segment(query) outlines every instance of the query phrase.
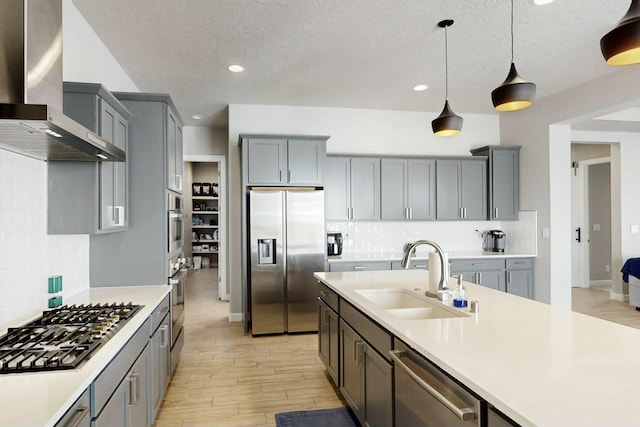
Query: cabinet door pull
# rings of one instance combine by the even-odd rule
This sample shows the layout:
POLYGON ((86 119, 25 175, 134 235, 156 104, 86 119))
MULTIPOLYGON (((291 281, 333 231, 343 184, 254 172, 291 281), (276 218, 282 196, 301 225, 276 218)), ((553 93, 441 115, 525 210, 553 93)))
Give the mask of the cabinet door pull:
POLYGON ((409 210, 409 219, 412 219, 412 208, 407 209, 409 210))
POLYGON ((291 172, 289 169, 287 172, 287 182, 291 182, 291 172))
POLYGON ((364 365, 364 342, 361 340, 357 340, 356 343, 356 359, 357 363, 360 367, 364 365))
POLYGON ((460 408, 444 396, 432 386, 425 381, 400 359, 405 353, 398 350, 391 350, 390 354, 395 366, 401 369, 424 390, 431 395, 443 405, 456 415, 459 419, 464 421, 477 419, 477 416, 472 408, 460 408))
POLYGON ((281 183, 282 179, 282 170, 279 170, 279 176, 278 181, 280 181, 281 183))
POLYGON ((163 348, 166 348, 169 342, 168 337, 168 326, 166 325, 164 325, 160 327, 161 337, 161 345, 159 345, 163 348))
POLYGON ((326 291, 320 291, 321 298, 322 297, 326 298, 330 296, 329 295, 326 291))
POLYGON ((482 280, 482 273, 477 273, 478 277, 477 284, 481 284, 482 280))
POLYGON ((425 264, 416 264, 415 263, 414 268, 418 269, 423 268, 427 268, 427 265, 425 264))
POLYGON ((511 283, 511 272, 509 272, 511 271, 507 272, 507 283, 511 283))
POLYGON ((463 216, 463 208, 459 208, 459 216, 462 220, 463 216))
POLYGON ((494 209, 494 218, 497 219, 498 219, 499 215, 499 213, 497 212, 499 212, 497 207, 495 208, 494 209))
POLYGON ((367 267, 363 266, 353 266, 353 269, 356 270, 363 270, 367 267))
POLYGON ((130 375, 129 380, 129 405, 132 406, 136 406, 138 402, 138 374, 134 373, 130 375))
POLYGON ((66 427, 79 427, 82 423, 82 422, 86 417, 89 413, 89 407, 83 407, 81 406, 76 409, 74 419, 70 420, 70 424, 65 424, 66 427))
POLYGON ((464 213, 463 218, 465 218, 466 220, 467 214, 467 209, 465 208, 463 208, 463 215, 464 213))

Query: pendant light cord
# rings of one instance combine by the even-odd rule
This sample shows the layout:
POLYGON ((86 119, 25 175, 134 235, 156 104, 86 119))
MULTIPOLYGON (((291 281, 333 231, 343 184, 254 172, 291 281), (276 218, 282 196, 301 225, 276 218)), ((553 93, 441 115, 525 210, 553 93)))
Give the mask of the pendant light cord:
POLYGON ((448 25, 444 26, 445 32, 445 100, 448 100, 448 46, 447 31, 448 25))
POLYGON ((511 61, 513 64, 514 60, 514 13, 514 9, 513 0, 511 0, 511 61))

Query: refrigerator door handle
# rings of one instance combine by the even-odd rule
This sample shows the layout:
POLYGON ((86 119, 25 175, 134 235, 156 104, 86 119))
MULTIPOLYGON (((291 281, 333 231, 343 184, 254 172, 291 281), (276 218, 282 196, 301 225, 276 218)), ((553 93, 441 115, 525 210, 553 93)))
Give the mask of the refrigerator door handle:
POLYGON ((276 239, 258 239, 258 265, 271 265, 276 264, 275 251, 273 250, 275 246, 276 239))

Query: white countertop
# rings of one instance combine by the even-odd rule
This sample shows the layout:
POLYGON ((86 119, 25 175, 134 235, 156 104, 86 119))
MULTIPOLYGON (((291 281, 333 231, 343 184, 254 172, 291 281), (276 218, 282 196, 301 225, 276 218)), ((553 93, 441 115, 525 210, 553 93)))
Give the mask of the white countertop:
MULTIPOLYGON (((344 253, 339 256, 330 256, 327 258, 329 263, 340 262, 354 262, 377 261, 401 261, 403 254, 402 252, 391 252, 387 253, 344 253)), ((499 252, 489 252, 478 250, 456 251, 445 251, 449 259, 464 259, 489 258, 525 258, 536 257, 536 254, 527 253, 499 252)), ((428 259, 428 252, 419 252, 410 260, 424 260, 428 259)))
POLYGON ((0 412, 0 425, 4 426, 21 427, 52 426, 57 422, 104 368, 140 327, 166 295, 170 292, 171 287, 164 285, 150 286, 91 288, 65 300, 65 304, 108 303, 132 303, 145 305, 119 331, 97 350, 91 354, 90 358, 78 368, 68 370, 28 373, 6 374, 0 375, 0 400, 2 408, 0 412))
POLYGON ((428 272, 420 269, 394 271, 333 272, 315 273, 316 277, 392 333, 456 378, 500 410, 524 426, 639 426, 640 417, 635 406, 640 402, 640 330, 616 324, 465 282, 470 299, 479 301, 479 313, 468 317, 424 320, 405 320, 394 316, 357 293, 355 289, 390 288, 421 289, 421 293, 428 288, 428 272))

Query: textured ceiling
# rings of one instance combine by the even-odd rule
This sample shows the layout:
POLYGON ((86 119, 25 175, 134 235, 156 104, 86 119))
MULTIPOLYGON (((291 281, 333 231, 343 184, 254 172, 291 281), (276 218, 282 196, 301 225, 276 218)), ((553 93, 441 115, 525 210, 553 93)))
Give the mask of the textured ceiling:
MULTIPOLYGON (((493 113, 490 92, 505 79, 510 63, 509 0, 137 0, 73 0, 75 5, 142 91, 170 93, 186 124, 226 127, 227 104, 268 104, 440 112, 445 94, 444 51, 444 31, 436 26, 439 20, 450 18, 456 22, 448 31, 449 47, 449 100, 456 113, 493 113), (235 63, 243 65, 246 72, 236 74, 228 71, 227 66, 235 63), (428 91, 415 92, 411 89, 418 83, 429 84, 428 91), (194 114, 202 114, 206 120, 197 122, 190 118, 194 114)), ((629 7, 629 0, 558 0, 546 6, 534 6, 532 0, 514 0, 515 62, 522 78, 536 82, 538 99, 615 71, 605 64, 599 49, 599 38, 612 28, 629 7)))

